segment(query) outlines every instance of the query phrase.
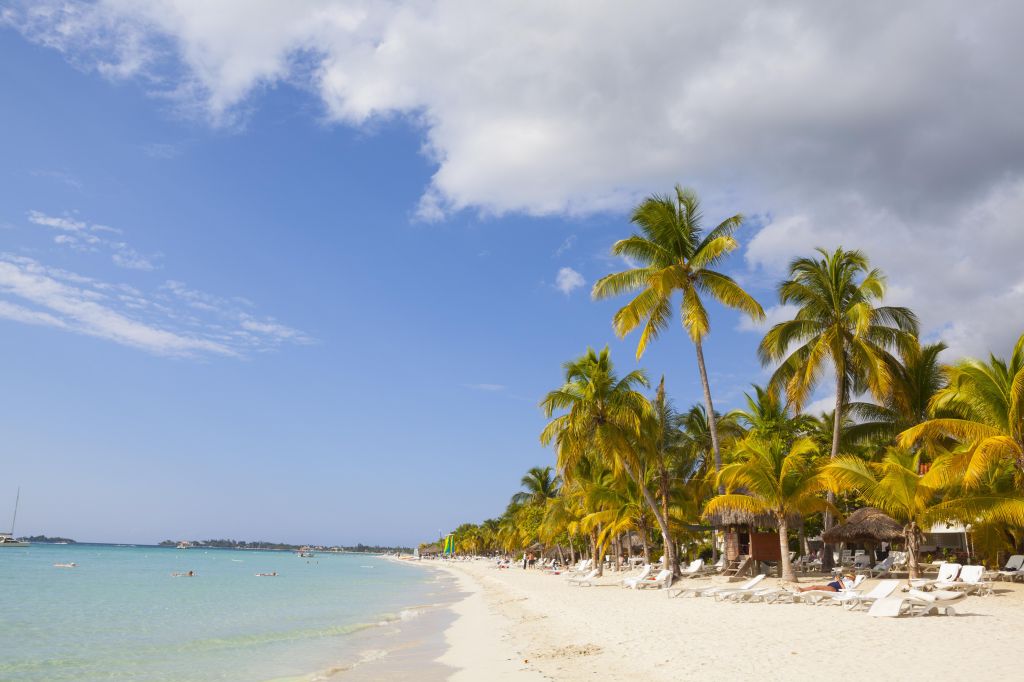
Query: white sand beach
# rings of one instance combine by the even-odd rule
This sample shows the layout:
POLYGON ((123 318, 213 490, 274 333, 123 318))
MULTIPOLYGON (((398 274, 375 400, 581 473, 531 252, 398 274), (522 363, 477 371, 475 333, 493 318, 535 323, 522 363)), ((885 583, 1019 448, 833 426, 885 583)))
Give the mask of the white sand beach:
MULTIPOLYGON (((995 595, 969 597, 958 605, 956 617, 876 618, 830 605, 721 603, 708 598, 667 598, 663 591, 622 589, 616 584, 623 574, 609 573, 592 588, 567 586, 565 577, 517 568, 498 570, 489 562, 423 562, 455 573, 468 596, 455 607, 458 617, 445 634, 450 648, 438 661, 457 669, 451 680, 550 679, 554 680, 615 679, 674 680, 700 675, 721 679, 751 678, 777 680, 819 675, 830 668, 907 680, 1017 677, 1023 647, 1024 584, 995 583, 995 595)), ((695 585, 712 585, 713 579, 687 581, 695 585)))

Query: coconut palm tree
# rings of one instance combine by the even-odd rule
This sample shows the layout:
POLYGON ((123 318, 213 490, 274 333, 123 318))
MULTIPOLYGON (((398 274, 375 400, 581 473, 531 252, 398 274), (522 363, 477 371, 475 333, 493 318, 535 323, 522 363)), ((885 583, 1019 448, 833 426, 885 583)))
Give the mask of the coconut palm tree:
POLYGON ((958 461, 969 484, 978 480, 986 470, 999 461, 1010 461, 1017 469, 1019 481, 1024 481, 1024 335, 1020 336, 1008 361, 990 355, 989 362, 969 358, 945 369, 949 385, 932 400, 932 408, 949 412, 953 416, 931 419, 909 429, 900 435, 901 445, 910 446, 919 442, 950 439, 964 446, 958 461))
MULTIPOLYGON (((867 257, 860 251, 837 248, 834 252, 818 249, 819 258, 797 258, 789 265, 789 278, 779 285, 779 297, 782 304, 798 307, 794 319, 777 324, 768 331, 758 349, 762 363, 768 365, 781 362, 771 378, 770 387, 784 389, 788 399, 799 412, 821 378, 827 365, 831 365, 835 382, 835 407, 830 459, 839 455, 841 428, 850 394, 867 388, 877 397, 885 396, 891 383, 890 369, 896 363, 889 351, 911 347, 919 329, 916 316, 908 308, 877 305, 885 294, 885 276, 877 269, 871 269, 867 257)), ((824 554, 826 566, 830 567, 831 551, 827 546, 824 554)), ((825 529, 831 528, 831 517, 826 513, 825 529)))
POLYGON ((615 472, 624 471, 638 486, 659 525, 666 547, 671 545, 671 535, 667 520, 648 487, 642 484, 647 466, 645 460, 651 450, 641 444, 645 425, 653 418, 651 404, 637 388, 650 386, 643 371, 633 371, 621 378, 615 374, 608 347, 599 353, 590 348, 584 356, 565 364, 565 382, 560 388, 550 392, 540 404, 546 416, 551 420, 541 433, 540 440, 543 445, 555 443, 558 467, 567 482, 580 461, 592 455, 602 458, 615 472))
POLYGON ((511 497, 512 504, 544 504, 548 500, 557 496, 561 483, 560 478, 552 473, 552 466, 533 467, 521 478, 521 485, 524 490, 518 492, 511 497))
POLYGON ((767 514, 774 518, 779 534, 782 580, 795 582, 796 578, 789 556, 788 534, 790 518, 826 510, 831 506, 820 494, 824 489, 824 482, 812 458, 817 448, 810 438, 801 438, 794 441, 777 436, 762 436, 754 434, 740 442, 737 449, 738 461, 723 467, 718 477, 718 483, 728 491, 711 499, 705 507, 705 517, 727 510, 733 510, 753 514, 767 514))
MULTIPOLYGON (((678 427, 682 421, 665 394, 665 381, 663 376, 660 381, 652 404, 652 419, 647 420, 642 444, 647 448, 646 463, 653 474, 662 515, 669 522, 673 477, 673 466, 681 461, 685 445, 682 433, 678 427)), ((670 568, 674 574, 678 574, 679 566, 673 535, 670 531, 665 547, 666 566, 670 568)), ((645 543, 645 559, 647 549, 645 543)))
POLYGON ((916 341, 900 350, 900 361, 890 368, 891 383, 889 389, 881 398, 877 404, 868 402, 853 402, 849 404, 850 415, 858 419, 858 423, 851 425, 848 431, 849 438, 857 442, 879 442, 891 444, 900 433, 931 418, 931 402, 947 384, 938 355, 948 347, 942 342, 923 345, 916 341))
POLYGON ((908 552, 910 577, 919 577, 920 571, 917 554, 923 530, 940 521, 959 521, 967 523, 997 521, 1021 525, 1024 521, 1024 502, 1016 491, 1010 493, 996 490, 973 491, 963 488, 957 473, 953 454, 938 458, 925 473, 921 473, 921 453, 898 447, 891 447, 879 463, 868 463, 856 457, 847 455, 836 458, 823 468, 823 476, 833 490, 854 488, 869 505, 877 507, 904 525, 908 552))
POLYGON ((592 295, 596 300, 636 292, 636 296, 615 314, 612 325, 621 338, 642 325, 636 355, 639 360, 649 344, 667 329, 672 315, 672 297, 679 292, 681 321, 695 347, 709 425, 716 471, 721 467, 720 447, 711 392, 703 351, 703 343, 710 330, 710 319, 703 299, 709 298, 745 313, 755 320, 763 320, 764 312, 760 305, 731 278, 713 269, 740 245, 732 235, 742 224, 742 216, 737 214, 725 220, 705 234, 701 226, 702 217, 699 200, 695 192, 676 185, 675 196, 654 195, 647 198, 634 209, 631 221, 641 231, 613 244, 612 254, 637 262, 638 266, 603 277, 594 284, 592 295))

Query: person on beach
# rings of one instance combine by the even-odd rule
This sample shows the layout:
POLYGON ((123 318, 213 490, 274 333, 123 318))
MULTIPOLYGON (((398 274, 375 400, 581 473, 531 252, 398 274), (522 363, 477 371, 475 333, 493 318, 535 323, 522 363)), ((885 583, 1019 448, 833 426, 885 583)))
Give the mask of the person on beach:
POLYGON ((799 592, 818 591, 824 591, 839 592, 850 588, 855 577, 850 574, 844 576, 838 577, 824 585, 815 585, 799 588, 799 592))

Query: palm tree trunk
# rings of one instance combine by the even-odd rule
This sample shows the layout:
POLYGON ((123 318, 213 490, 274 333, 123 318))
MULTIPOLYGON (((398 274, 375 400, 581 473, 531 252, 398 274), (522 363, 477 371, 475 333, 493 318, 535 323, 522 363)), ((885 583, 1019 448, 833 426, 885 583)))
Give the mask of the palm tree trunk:
POLYGON ((783 513, 778 520, 778 528, 780 548, 781 554, 780 553, 781 580, 791 582, 797 582, 789 556, 788 541, 788 521, 783 513))
POLYGON ((590 534, 590 538, 593 563, 593 568, 598 570, 598 576, 603 576, 603 563, 598 556, 599 546, 597 538, 598 535, 597 530, 592 530, 590 534))
MULTIPOLYGON (((716 475, 721 469, 722 462, 717 429, 717 424, 705 362, 702 347, 702 342, 699 338, 694 341, 702 386, 709 431, 711 439, 716 475)), ((712 561, 718 562, 718 531, 716 527, 712 535, 712 561)), ((718 495, 724 494, 724 487, 719 484, 718 489, 718 495)))
MULTIPOLYGON (((662 462, 659 466, 659 479, 661 512, 667 523, 669 516, 669 475, 667 469, 662 462)), ((674 577, 679 575, 679 556, 673 541, 671 554, 666 554, 667 560, 670 555, 672 559, 668 566, 673 572, 674 577)))
POLYGON ((908 554, 908 578, 916 578, 920 577, 920 571, 918 559, 919 541, 919 530, 915 521, 911 521, 905 528, 906 539, 906 543, 908 554))
POLYGON ((626 471, 636 483, 648 505, 651 509, 655 517, 662 535, 665 554, 665 567, 673 571, 673 575, 678 577, 678 565, 675 559, 675 548, 667 522, 667 517, 662 515, 660 507, 648 488, 643 483, 638 473, 625 466, 626 471))
MULTIPOLYGON (((833 427, 832 446, 829 460, 833 460, 838 456, 840 447, 841 428, 844 408, 845 384, 845 373, 842 367, 837 366, 835 405, 833 427)), ((822 569, 826 571, 831 570, 834 564, 831 545, 825 543, 822 554, 822 569)), ((823 521, 823 530, 827 531, 832 528, 833 522, 831 511, 825 510, 823 521)), ((829 489, 826 498, 830 505, 835 503, 835 493, 829 489)))

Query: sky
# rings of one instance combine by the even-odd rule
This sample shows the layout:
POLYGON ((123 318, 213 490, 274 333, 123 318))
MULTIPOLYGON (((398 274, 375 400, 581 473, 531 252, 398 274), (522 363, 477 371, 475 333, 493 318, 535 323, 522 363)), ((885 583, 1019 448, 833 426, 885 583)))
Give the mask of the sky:
MULTIPOLYGON (((554 460, 537 442, 544 419, 536 404, 561 381, 561 363, 592 347, 610 346, 620 372, 643 366, 681 408, 701 400, 692 347, 677 324, 636 363, 635 336, 617 340, 610 326, 618 301, 593 302, 588 293, 595 279, 627 266, 608 250, 630 232, 629 209, 644 197, 682 183, 701 193, 707 226, 739 211, 746 216, 738 251, 723 267, 763 303, 772 322, 786 318, 773 290, 791 259, 818 246, 860 248, 889 275, 889 303, 913 306, 927 339, 949 344, 945 358, 1007 352, 1024 328, 1024 90, 1019 87, 1021 4, 996 1, 965 11, 955 2, 858 3, 536 2, 409 2, 122 0, 91 2, 2 0, 0 10, 0 348, 5 390, 0 394, 0 511, 23 489, 17 531, 116 543, 216 537, 326 543, 416 543, 462 523, 499 515, 526 468, 554 460)), ((764 328, 715 307, 706 355, 718 409, 738 407, 749 385, 767 377, 753 352, 764 328)), ((811 407, 829 408, 827 386, 811 407)))

